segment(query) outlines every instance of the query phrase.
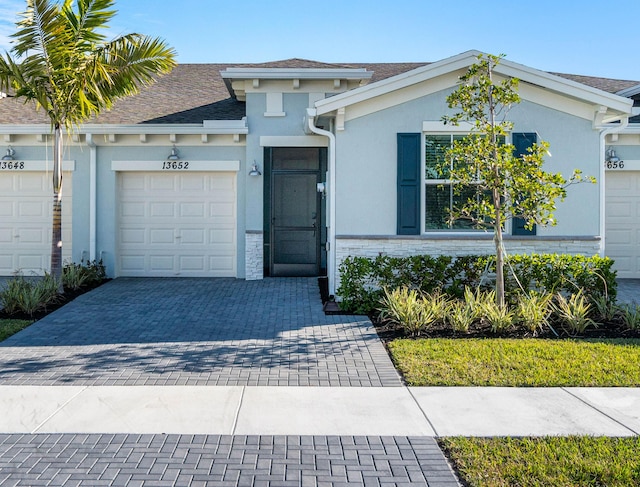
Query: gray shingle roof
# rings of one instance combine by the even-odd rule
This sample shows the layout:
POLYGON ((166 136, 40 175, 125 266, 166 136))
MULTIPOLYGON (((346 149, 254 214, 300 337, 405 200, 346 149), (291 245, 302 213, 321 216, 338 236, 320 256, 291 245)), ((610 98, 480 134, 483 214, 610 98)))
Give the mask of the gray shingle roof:
MULTIPOLYGON (((371 83, 397 75, 430 63, 360 63, 332 64, 295 58, 286 60, 255 64, 180 64, 169 74, 160 78, 157 83, 145 89, 138 95, 118 101, 111 110, 105 112, 90 122, 104 124, 139 124, 200 123, 204 120, 238 120, 245 116, 245 104, 237 101, 231 97, 219 72, 232 67, 271 68, 363 68, 374 72, 371 83)), ((32 104, 27 105, 12 98, 0 98, 0 124, 29 124, 50 123, 42 111, 35 111, 32 104)), ((551 73, 612 93, 639 84, 640 82, 556 73, 551 73)))

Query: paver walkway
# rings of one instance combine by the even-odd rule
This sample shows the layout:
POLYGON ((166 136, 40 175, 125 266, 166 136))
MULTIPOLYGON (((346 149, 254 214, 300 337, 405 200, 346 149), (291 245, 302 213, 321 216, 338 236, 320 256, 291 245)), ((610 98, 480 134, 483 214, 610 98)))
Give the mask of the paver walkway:
POLYGON ((120 278, 82 296, 23 331, 0 344, 0 385, 221 385, 402 386, 401 380, 370 322, 363 316, 325 316, 322 311, 317 281, 309 278, 271 279, 251 282, 233 279, 132 279, 120 278))
POLYGON ((457 486, 434 439, 426 437, 275 436, 161 435, 0 435, 0 485, 38 486, 42 485, 73 486, 181 486, 300 487, 360 485, 365 486, 457 486))

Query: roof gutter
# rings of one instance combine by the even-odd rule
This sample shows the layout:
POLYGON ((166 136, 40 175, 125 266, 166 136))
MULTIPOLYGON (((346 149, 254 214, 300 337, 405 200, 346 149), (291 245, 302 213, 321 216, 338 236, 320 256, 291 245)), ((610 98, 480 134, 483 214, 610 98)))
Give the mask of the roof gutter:
POLYGON ((625 130, 629 124, 629 115, 627 114, 621 118, 620 123, 616 126, 608 127, 601 130, 600 135, 600 173, 599 175, 601 183, 600 202, 600 233, 601 237, 600 244, 600 255, 602 258, 605 254, 606 246, 606 229, 605 214, 606 192, 606 185, 605 176, 606 170, 605 166, 606 150, 606 137, 611 134, 616 134, 625 130))
POLYGON ((97 239, 97 146, 93 138, 93 134, 87 132, 86 137, 86 144, 90 149, 89 180, 89 262, 92 262, 96 260, 97 239))
POLYGON ((335 135, 331 132, 315 126, 315 118, 317 112, 315 108, 307 108, 305 124, 305 132, 324 136, 328 138, 328 178, 326 191, 328 196, 327 243, 327 266, 329 294, 335 296, 336 288, 336 193, 335 189, 336 173, 336 162, 335 135))

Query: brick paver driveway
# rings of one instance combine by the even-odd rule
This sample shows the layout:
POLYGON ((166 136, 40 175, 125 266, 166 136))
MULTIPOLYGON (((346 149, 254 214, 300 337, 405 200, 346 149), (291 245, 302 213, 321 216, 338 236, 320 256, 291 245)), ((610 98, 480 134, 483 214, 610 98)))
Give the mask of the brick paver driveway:
POLYGON ((307 278, 287 278, 247 281, 232 279, 145 279, 120 278, 82 296, 23 331, 0 344, 0 385, 268 385, 355 386, 400 386, 401 382, 369 321, 361 316, 326 316, 322 312, 317 280, 307 278))

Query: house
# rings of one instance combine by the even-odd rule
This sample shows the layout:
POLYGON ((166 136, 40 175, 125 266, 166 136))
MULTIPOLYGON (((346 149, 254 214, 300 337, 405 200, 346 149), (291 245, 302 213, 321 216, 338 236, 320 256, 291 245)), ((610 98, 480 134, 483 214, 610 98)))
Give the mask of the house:
MULTIPOLYGON (((64 258, 75 261, 102 259, 110 276, 180 276, 260 279, 264 276, 328 275, 331 294, 336 291, 339 263, 348 255, 466 254, 492 251, 492 234, 467 228, 452 228, 446 223, 444 209, 452 199, 446 180, 439 180, 432 169, 435 156, 467 129, 442 125, 441 117, 449 112, 445 100, 467 68, 477 60, 478 52, 470 51, 438 62, 337 65, 296 59, 262 64, 238 65, 182 65, 137 96, 120 101, 112 109, 78 129, 66 142, 63 211, 64 258)), ((548 169, 570 175, 575 167, 598 178, 597 185, 574 185, 556 213, 559 225, 525 230, 519 221, 508 225, 506 238, 507 252, 558 252, 609 255, 616 259, 620 277, 640 277, 640 123, 629 123, 640 100, 640 82, 547 73, 503 59, 496 74, 519 78, 522 101, 508 115, 513 124, 511 139, 520 151, 539 138, 550 142, 552 156, 546 162, 548 169)), ((51 139, 48 119, 30 107, 10 97, 0 99, 0 134, 8 152, 0 163, 0 275, 47 270, 49 260, 51 139)))

